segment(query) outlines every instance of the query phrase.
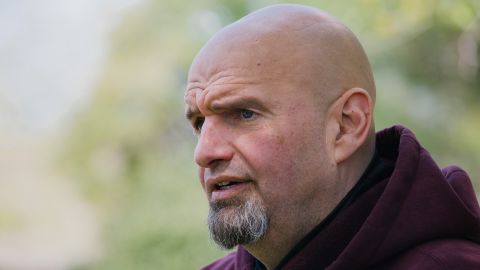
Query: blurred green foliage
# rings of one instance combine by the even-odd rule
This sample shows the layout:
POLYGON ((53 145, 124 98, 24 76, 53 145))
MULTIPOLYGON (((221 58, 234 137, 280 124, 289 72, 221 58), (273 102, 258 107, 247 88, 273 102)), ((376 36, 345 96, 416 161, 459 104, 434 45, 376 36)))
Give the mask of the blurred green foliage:
MULTIPOLYGON (((95 205, 104 228, 104 255, 98 262, 83 269, 195 269, 226 253, 217 249, 208 238, 206 225, 207 203, 197 179, 192 154, 196 140, 183 117, 183 93, 189 64, 198 50, 215 31, 253 10, 279 1, 218 0, 184 1, 160 0, 147 2, 130 14, 118 30, 112 34, 113 48, 106 68, 91 103, 78 115, 71 131, 64 139, 61 166, 75 176, 86 197, 95 205)), ((358 35, 371 59, 377 83, 376 128, 380 129, 396 123, 404 124, 414 130, 422 143, 427 147, 442 166, 451 163, 460 164, 470 172, 478 191, 480 171, 480 90, 479 51, 480 45, 479 1, 415 0, 382 1, 378 0, 343 1, 326 1, 292 1, 321 8, 341 19, 358 35)))

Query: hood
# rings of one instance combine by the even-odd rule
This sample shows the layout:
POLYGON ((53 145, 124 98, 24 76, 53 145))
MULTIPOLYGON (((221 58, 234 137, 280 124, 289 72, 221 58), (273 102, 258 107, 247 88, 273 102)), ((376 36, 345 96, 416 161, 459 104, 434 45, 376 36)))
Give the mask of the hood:
POLYGON ((281 269, 310 269, 313 264, 320 269, 365 269, 423 243, 445 238, 466 239, 480 244, 480 209, 473 188, 467 174, 458 167, 451 166, 442 170, 435 163, 428 152, 420 145, 411 131, 401 126, 395 126, 377 133, 377 152, 381 158, 394 164, 395 168, 389 178, 382 181, 367 191, 353 204, 341 212, 334 221, 308 242, 299 253, 292 257, 281 269))
POLYGON ((372 265, 414 246, 437 239, 448 238, 466 239, 480 244, 480 209, 474 191, 468 176, 464 171, 457 167, 452 166, 441 170, 433 160, 427 150, 422 148, 411 131, 401 126, 396 126, 382 131, 377 134, 377 149, 381 157, 395 162, 395 168, 376 204, 359 230, 332 266, 341 269, 354 265, 359 268, 366 267, 372 265))

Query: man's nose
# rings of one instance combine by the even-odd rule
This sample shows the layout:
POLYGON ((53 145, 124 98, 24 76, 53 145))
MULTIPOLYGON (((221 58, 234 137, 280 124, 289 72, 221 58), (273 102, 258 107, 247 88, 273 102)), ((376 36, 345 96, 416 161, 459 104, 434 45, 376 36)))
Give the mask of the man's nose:
POLYGON ((222 161, 228 161, 232 159, 233 155, 233 149, 230 144, 228 138, 229 138, 227 130, 218 123, 206 119, 203 124, 202 128, 197 145, 195 151, 194 157, 197 164, 201 167, 206 168, 210 168, 214 166, 222 161))

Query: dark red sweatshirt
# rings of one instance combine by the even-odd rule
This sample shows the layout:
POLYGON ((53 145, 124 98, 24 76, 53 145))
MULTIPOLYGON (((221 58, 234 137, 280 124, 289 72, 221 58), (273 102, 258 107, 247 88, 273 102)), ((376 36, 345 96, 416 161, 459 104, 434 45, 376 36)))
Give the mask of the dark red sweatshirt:
MULTIPOLYGON (((480 269, 480 209, 472 186, 467 174, 458 167, 439 168, 425 149, 420 145, 411 131, 401 126, 395 126, 377 133, 376 158, 375 166, 370 166, 363 178, 329 216, 291 250, 276 269, 290 269, 294 270, 311 269, 445 269, 480 269), (387 169, 391 163, 391 170, 387 169)), ((236 251, 202 269, 209 270, 250 270, 258 268, 259 262, 241 246, 236 251)))

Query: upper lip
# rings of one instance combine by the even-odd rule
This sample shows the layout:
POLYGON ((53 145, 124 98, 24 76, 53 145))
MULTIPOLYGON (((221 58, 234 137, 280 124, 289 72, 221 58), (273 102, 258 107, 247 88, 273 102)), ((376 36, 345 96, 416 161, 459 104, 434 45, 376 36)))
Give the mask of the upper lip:
POLYGON ((226 182, 233 182, 240 183, 252 181, 247 178, 242 177, 225 175, 220 175, 222 176, 213 177, 206 179, 205 183, 206 183, 207 190, 209 194, 216 190, 219 183, 226 182))

